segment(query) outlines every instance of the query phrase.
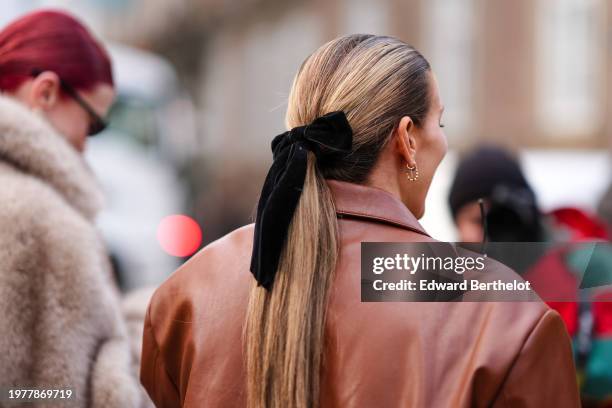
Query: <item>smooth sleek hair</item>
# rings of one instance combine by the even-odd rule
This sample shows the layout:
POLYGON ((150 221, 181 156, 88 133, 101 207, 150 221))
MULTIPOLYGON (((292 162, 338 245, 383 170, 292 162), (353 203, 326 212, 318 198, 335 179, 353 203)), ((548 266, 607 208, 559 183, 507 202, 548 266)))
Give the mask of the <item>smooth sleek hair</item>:
POLYGON ((318 167, 314 154, 309 152, 306 178, 302 194, 291 222, 272 291, 254 285, 250 297, 244 336, 246 363, 247 398, 249 407, 315 407, 319 406, 320 376, 324 363, 326 309, 334 277, 339 248, 338 226, 332 196, 324 179, 333 179, 355 183, 365 183, 380 153, 403 116, 409 116, 416 126, 421 126, 429 110, 430 65, 420 53, 402 41, 391 37, 368 35, 348 35, 328 42, 306 59, 295 77, 289 98, 286 119, 287 128, 304 125, 329 112, 344 111, 353 130, 353 151, 345 158, 326 168, 318 167))
MULTIPOLYGON (((107 84, 113 86, 113 79, 111 61, 105 49, 93 36, 84 25, 71 15, 62 11, 45 10, 28 13, 14 21, 0 31, 0 91, 13 92, 22 84, 31 78, 34 70, 48 70, 54 72, 74 89, 87 91, 99 84, 107 84)), ((61 97, 69 97, 63 91, 61 97)))

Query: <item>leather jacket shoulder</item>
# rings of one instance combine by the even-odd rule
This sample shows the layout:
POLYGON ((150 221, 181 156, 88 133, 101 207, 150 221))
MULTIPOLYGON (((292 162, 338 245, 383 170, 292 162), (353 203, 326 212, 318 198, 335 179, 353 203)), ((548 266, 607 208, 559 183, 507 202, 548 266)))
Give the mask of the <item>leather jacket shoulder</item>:
MULTIPOLYGON (((321 407, 411 407, 534 406, 577 407, 579 399, 570 341, 559 315, 541 302, 498 302, 362 303, 360 296, 360 245, 363 241, 396 242, 433 241, 406 207, 389 193, 370 187, 328 180, 335 201, 340 231, 340 255, 328 308, 325 361, 321 385, 321 407)), ((254 225, 247 225, 210 244, 174 273, 154 294, 148 310, 144 330, 141 381, 158 407, 245 407, 242 332, 249 292, 254 280, 249 270, 254 225)))

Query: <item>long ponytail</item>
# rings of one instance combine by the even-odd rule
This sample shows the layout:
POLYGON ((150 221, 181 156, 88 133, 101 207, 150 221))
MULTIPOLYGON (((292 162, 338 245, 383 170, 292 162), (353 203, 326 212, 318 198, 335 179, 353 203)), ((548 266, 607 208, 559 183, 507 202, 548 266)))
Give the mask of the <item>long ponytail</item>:
POLYGON ((250 298, 244 333, 246 368, 247 402, 250 408, 319 407, 321 372, 324 368, 326 311, 339 253, 339 229, 331 193, 324 179, 334 179, 356 183, 365 182, 380 153, 402 116, 409 115, 417 127, 421 125, 429 106, 429 64, 415 49, 395 38, 369 35, 351 35, 336 39, 322 46, 304 62, 293 83, 286 118, 288 129, 304 125, 329 112, 340 111, 345 113, 352 130, 353 140, 350 153, 329 166, 319 167, 313 153, 308 152, 307 174, 299 201, 292 218, 276 272, 273 289, 269 291, 254 283, 250 298))
POLYGON ((319 375, 323 353, 326 306, 336 264, 338 247, 338 230, 335 210, 329 188, 316 166, 316 159, 312 153, 308 153, 307 173, 301 198, 290 225, 287 240, 281 256, 273 290, 268 292, 261 286, 253 286, 249 304, 246 329, 247 391, 249 407, 318 407, 319 375))

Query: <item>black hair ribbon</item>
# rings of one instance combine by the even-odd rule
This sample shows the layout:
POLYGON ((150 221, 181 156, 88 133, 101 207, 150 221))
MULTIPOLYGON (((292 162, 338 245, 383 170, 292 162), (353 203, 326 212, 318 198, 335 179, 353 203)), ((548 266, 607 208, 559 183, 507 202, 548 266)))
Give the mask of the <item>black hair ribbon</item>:
POLYGON ((273 162, 264 182, 258 204, 254 233, 253 248, 250 269, 259 285, 270 291, 273 284, 282 250, 288 233, 289 226, 303 190, 307 169, 307 151, 314 152, 318 167, 332 165, 334 161, 350 153, 352 145, 352 130, 344 112, 336 111, 322 116, 307 125, 294 128, 275 137, 272 142, 273 162))

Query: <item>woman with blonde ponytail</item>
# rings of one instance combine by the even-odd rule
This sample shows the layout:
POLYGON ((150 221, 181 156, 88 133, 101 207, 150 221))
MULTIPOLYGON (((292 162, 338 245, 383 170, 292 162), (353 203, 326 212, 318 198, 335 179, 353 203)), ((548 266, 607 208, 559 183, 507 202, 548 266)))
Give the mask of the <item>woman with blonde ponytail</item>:
POLYGON ((423 214, 425 198, 435 170, 447 151, 441 121, 443 109, 436 80, 426 59, 412 47, 395 38, 369 35, 349 35, 328 42, 306 59, 296 76, 290 94, 286 120, 288 130, 272 140, 273 162, 261 192, 255 223, 241 228, 207 246, 159 287, 149 306, 144 332, 141 381, 158 407, 369 407, 576 406, 578 399, 569 340, 559 316, 540 302, 504 303, 361 303, 360 242, 434 242, 417 221, 423 214))

